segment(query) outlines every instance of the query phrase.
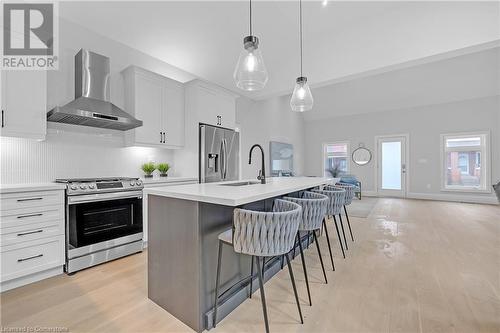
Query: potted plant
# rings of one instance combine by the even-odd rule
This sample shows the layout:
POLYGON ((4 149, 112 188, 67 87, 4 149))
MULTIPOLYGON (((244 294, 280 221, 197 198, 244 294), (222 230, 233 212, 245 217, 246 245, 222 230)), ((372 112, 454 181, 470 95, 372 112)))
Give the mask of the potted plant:
POLYGON ((167 163, 160 163, 155 167, 159 170, 160 174, 160 177, 166 177, 168 176, 167 173, 170 168, 169 164, 167 163))
POLYGON ((153 162, 150 162, 142 164, 141 168, 142 170, 145 174, 145 178, 151 178, 153 177, 152 173, 154 172, 156 168, 154 163, 153 162))
POLYGON ((333 178, 339 178, 343 173, 343 172, 341 168, 339 163, 337 163, 333 165, 333 166, 326 169, 327 172, 330 173, 333 178))

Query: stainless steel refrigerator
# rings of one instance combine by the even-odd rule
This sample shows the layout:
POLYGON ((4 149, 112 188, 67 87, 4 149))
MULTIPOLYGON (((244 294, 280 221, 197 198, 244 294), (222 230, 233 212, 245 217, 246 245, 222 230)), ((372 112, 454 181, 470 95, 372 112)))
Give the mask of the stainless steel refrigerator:
POLYGON ((200 124, 199 129, 199 177, 200 183, 227 181, 239 179, 239 133, 233 130, 204 124, 200 124))

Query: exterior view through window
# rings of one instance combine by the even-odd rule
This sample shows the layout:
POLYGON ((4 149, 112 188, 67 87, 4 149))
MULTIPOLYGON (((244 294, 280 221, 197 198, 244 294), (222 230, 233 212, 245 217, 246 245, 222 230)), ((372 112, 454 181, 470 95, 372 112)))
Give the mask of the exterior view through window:
POLYGON ((327 176, 331 176, 336 177, 342 174, 347 174, 349 170, 349 144, 346 142, 342 142, 338 143, 334 143, 324 144, 324 174, 327 176))
POLYGON ((444 159, 443 163, 444 171, 443 177, 444 181, 444 189, 449 190, 487 190, 487 166, 486 162, 488 158, 488 135, 485 133, 479 133, 475 135, 443 135, 443 144, 444 150, 443 155, 444 159))

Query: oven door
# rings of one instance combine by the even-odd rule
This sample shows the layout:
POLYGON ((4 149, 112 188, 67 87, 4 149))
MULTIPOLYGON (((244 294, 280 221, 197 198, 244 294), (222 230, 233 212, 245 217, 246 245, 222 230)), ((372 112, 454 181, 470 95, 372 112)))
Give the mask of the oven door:
POLYGON ((68 234, 70 248, 78 248, 138 233, 142 233, 142 191, 125 192, 83 195, 68 197, 68 234))

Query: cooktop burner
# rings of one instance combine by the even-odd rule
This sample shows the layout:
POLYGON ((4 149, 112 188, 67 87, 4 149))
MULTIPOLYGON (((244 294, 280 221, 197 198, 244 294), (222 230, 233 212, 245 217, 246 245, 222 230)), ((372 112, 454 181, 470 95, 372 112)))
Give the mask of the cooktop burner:
POLYGON ((142 182, 139 178, 125 177, 105 177, 101 178, 84 178, 62 179, 56 179, 56 182, 67 184, 67 189, 66 191, 67 195, 76 195, 96 193, 115 192, 138 190, 142 190, 144 186, 142 182))
POLYGON ((98 182, 127 181, 133 180, 137 180, 140 178, 134 177, 104 177, 102 178, 78 178, 60 179, 56 179, 57 184, 58 183, 83 183, 98 182))

